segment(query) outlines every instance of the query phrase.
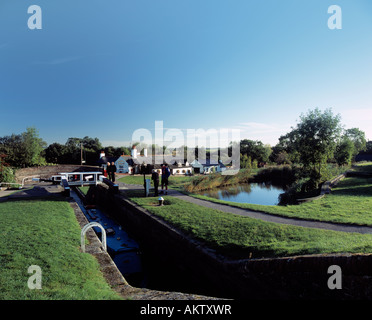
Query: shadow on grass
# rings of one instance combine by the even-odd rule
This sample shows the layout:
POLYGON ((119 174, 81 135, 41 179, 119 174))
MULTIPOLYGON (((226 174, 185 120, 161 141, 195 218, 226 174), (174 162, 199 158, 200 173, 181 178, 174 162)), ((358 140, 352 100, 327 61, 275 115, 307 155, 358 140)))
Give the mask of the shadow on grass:
POLYGON ((345 196, 372 196, 372 179, 358 178, 350 178, 341 182, 339 186, 332 190, 332 194, 334 195, 345 196))

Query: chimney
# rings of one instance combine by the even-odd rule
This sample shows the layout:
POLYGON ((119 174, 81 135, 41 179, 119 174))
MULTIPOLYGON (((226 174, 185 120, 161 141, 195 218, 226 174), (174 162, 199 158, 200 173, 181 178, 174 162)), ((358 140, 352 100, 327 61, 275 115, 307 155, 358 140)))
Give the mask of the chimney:
POLYGON ((137 150, 135 145, 134 144, 131 151, 131 155, 133 159, 137 159, 137 150))

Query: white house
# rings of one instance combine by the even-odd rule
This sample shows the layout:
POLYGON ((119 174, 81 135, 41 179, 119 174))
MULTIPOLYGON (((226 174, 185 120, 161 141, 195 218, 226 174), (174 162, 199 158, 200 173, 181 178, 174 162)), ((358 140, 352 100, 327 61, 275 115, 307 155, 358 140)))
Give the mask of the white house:
POLYGON ((185 164, 179 163, 175 163, 174 165, 170 165, 169 167, 172 175, 191 175, 193 172, 193 168, 187 161, 185 164))
POLYGON ((200 160, 200 161, 195 159, 191 164, 194 170, 194 173, 208 174, 214 172, 221 172, 226 170, 225 166, 219 159, 217 163, 216 163, 212 161, 212 162, 208 159, 204 160, 200 160))
MULTIPOLYGON (((132 146, 131 155, 122 155, 116 158, 112 157, 106 157, 103 151, 102 153, 101 151, 100 158, 97 163, 105 169, 107 161, 114 162, 116 167, 116 172, 121 173, 138 174, 142 172, 144 163, 145 165, 145 170, 147 173, 151 173, 152 169, 156 169, 161 176, 161 165, 165 161, 163 155, 155 155, 148 157, 147 149, 143 149, 143 156, 138 152, 136 146, 132 146)), ((172 175, 191 175, 193 172, 193 168, 187 161, 185 164, 181 163, 176 163, 169 166, 172 175)))
POLYGON ((125 156, 121 156, 115 161, 115 165, 117 169, 117 173, 129 173, 130 170, 129 165, 125 158, 125 156))

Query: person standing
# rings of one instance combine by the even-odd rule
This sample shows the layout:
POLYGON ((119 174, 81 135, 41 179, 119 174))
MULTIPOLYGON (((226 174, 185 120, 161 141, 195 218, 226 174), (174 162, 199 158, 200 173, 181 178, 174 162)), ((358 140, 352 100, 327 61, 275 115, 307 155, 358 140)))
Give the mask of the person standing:
MULTIPOLYGON (((165 164, 164 172, 164 176, 162 176, 164 184, 165 190, 165 194, 167 194, 168 189, 168 185, 169 179, 168 181, 170 174, 170 170, 167 164, 165 164)), ((162 188, 163 190, 163 187, 162 188)))
POLYGON ((116 166, 114 162, 112 162, 111 165, 111 181, 114 182, 115 182, 115 174, 117 170, 116 166))
POLYGON ((160 194, 163 194, 164 193, 163 188, 164 190, 165 173, 165 164, 162 164, 161 167, 161 189, 160 194))
POLYGON ((110 162, 107 162, 107 168, 106 166, 107 176, 109 180, 113 179, 111 177, 111 166, 110 162))

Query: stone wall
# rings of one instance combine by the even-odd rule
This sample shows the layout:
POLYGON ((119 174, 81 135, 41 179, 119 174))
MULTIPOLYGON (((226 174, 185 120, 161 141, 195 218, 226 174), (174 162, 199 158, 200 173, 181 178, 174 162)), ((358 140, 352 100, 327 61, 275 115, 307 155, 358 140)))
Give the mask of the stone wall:
POLYGON ((313 255, 268 259, 230 260, 220 256, 200 243, 180 232, 161 219, 129 201, 122 195, 111 194, 106 186, 92 187, 88 195, 90 201, 105 206, 124 227, 131 232, 145 250, 148 257, 154 260, 152 265, 164 282, 171 282, 175 284, 185 278, 191 284, 200 289, 201 293, 213 296, 237 299, 370 299, 372 295, 372 255, 351 254, 313 255), (328 274, 328 268, 333 265, 341 266, 342 273, 342 289, 330 290, 327 284, 332 274, 328 274))

